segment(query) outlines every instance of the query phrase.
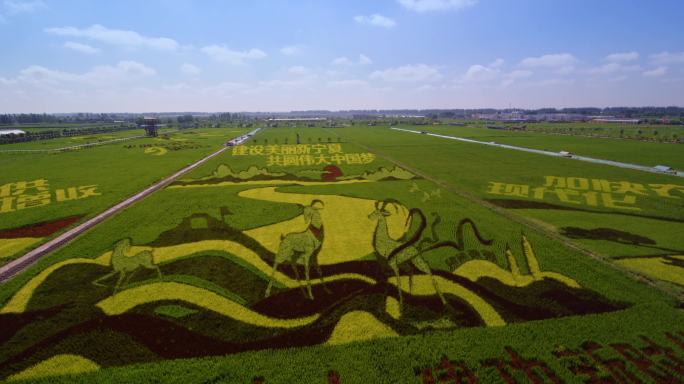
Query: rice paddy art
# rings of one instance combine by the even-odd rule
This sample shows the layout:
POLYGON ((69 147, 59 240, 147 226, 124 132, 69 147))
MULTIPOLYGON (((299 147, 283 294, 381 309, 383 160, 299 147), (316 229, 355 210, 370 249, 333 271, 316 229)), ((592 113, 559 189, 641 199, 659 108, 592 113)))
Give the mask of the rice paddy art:
MULTIPOLYGON (((625 376, 648 383, 651 372, 633 362, 650 360, 660 379, 676 382, 684 352, 678 310, 659 294, 533 230, 462 198, 445 185, 422 176, 425 172, 387 161, 376 154, 358 162, 365 150, 348 143, 312 139, 310 144, 285 144, 281 137, 264 136, 231 149, 137 205, 126 210, 25 273, 0 293, 0 379, 117 380, 126 375, 144 381, 182 370, 205 382, 388 382, 431 383, 443 381, 480 382, 562 382, 597 377, 618 382, 625 376), (144 379, 132 367, 144 367, 144 379), (656 330, 645 334, 646 324, 656 330)), ((612 262, 679 287, 684 253, 657 235, 598 221, 559 226, 558 234, 577 242, 601 242, 633 251, 614 255, 612 262)), ((677 199, 660 195, 649 182, 642 184, 649 195, 638 195, 635 206, 645 207, 640 211, 555 201, 553 194, 544 193, 544 200, 486 193, 490 203, 510 211, 590 215, 676 223, 664 213, 652 214, 648 198, 677 199)), ((28 247, 81 219, 78 215, 0 230, 0 247, 28 247)), ((595 179, 555 178, 548 188, 603 193, 591 189, 595 179)), ((146 155, 149 161, 175 155, 171 149, 165 156, 146 155)), ((501 185, 499 191, 515 190, 501 185)), ((666 193, 675 197, 676 187, 666 193)))
MULTIPOLYGON (((242 230, 232 227, 233 211, 221 206, 216 215, 194 214, 184 217, 176 227, 161 233, 147 244, 136 244, 129 238, 115 240, 108 252, 85 259, 72 258, 50 267, 27 282, 0 310, 2 314, 18 320, 32 318, 37 311, 52 311, 50 315, 33 321, 34 327, 43 321, 50 331, 38 339, 30 338, 8 350, 9 358, 0 369, 14 375, 72 355, 87 369, 149 360, 144 351, 168 358, 232 354, 252 350, 320 345, 338 345, 356 341, 420 334, 437 329, 458 329, 466 327, 500 327, 506 324, 566 316, 616 311, 629 306, 581 286, 575 279, 562 273, 544 270, 529 239, 522 233, 518 239, 522 257, 507 246, 495 247, 496 238, 482 233, 485 228, 474 219, 461 218, 453 228, 446 230, 439 212, 426 212, 394 198, 369 199, 336 194, 286 191, 268 184, 283 180, 306 189, 332 183, 253 167, 242 173, 220 166, 211 178, 200 180, 203 184, 179 183, 169 190, 204 188, 235 194, 236 201, 249 200, 294 205, 296 213, 289 219, 242 230), (113 361, 100 353, 98 348, 80 343, 95 331, 102 340, 129 340, 117 346, 142 352, 113 361), (59 288, 76 276, 86 284, 76 299, 59 288), (154 341, 170 339, 183 340, 182 349, 154 341), (444 259, 441 268, 429 264, 436 256, 444 259), (139 329, 130 328, 131 321, 139 325, 139 329), (211 324, 222 324, 219 328, 206 327, 211 324)), ((372 183, 406 183, 408 175, 398 170, 381 170, 382 178, 370 173, 332 182, 350 186, 372 183)))

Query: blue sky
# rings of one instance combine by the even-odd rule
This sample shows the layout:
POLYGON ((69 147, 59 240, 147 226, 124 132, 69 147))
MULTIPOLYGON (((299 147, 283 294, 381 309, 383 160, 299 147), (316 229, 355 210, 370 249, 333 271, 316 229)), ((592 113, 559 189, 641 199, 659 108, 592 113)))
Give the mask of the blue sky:
POLYGON ((287 1, 283 0, 217 1, 164 1, 0 0, 0 112, 272 111, 319 109, 542 107, 684 105, 684 1, 675 0, 415 0, 287 1))

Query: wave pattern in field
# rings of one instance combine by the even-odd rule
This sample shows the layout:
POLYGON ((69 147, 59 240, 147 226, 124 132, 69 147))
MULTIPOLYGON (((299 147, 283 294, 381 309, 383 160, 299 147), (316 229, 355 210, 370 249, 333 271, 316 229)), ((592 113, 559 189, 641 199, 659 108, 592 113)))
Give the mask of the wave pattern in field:
POLYGON ((229 299, 207 290, 189 285, 172 282, 158 282, 125 290, 95 304, 108 315, 116 315, 124 313, 139 305, 157 301, 178 300, 193 304, 245 323, 260 327, 277 328, 294 328, 307 325, 318 319, 320 315, 314 315, 297 319, 276 319, 265 316, 251 310, 229 299))
MULTIPOLYGON (((133 254, 144 251, 152 251, 155 265, 166 263, 204 251, 218 250, 227 252, 240 258, 264 274, 268 275, 272 274, 272 268, 261 258, 256 253, 240 244, 235 242, 223 240, 207 240, 198 242, 158 248, 139 246, 131 246, 129 252, 133 254)), ((34 277, 19 290, 0 311, 0 313, 20 313, 26 310, 28 304, 35 291, 52 273, 65 266, 77 264, 95 264, 105 266, 109 265, 112 253, 108 251, 95 259, 76 258, 57 263, 47 268, 34 277)), ((364 281, 373 284, 377 281, 367 276, 354 273, 343 273, 323 279, 319 278, 311 279, 311 284, 318 284, 331 281, 348 279, 364 281)), ((301 282, 279 271, 275 271, 274 278, 281 285, 288 288, 297 288, 301 282)))
POLYGON ((347 313, 341 317, 334 329, 330 337, 326 343, 332 345, 344 344, 351 342, 398 336, 396 332, 386 325, 379 321, 376 317, 369 313, 364 311, 353 311, 347 313))
POLYGON ((100 366, 91 360, 78 355, 68 354, 60 354, 47 359, 37 364, 7 378, 8 381, 23 380, 33 380, 53 376, 85 373, 99 370, 100 366))
POLYGON ((19 290, 0 311, 0 314, 11 313, 19 313, 24 312, 34 292, 52 273, 65 266, 77 264, 94 264, 106 266, 109 262, 111 256, 111 252, 108 252, 96 259, 75 258, 60 262, 55 264, 41 271, 38 275, 34 277, 19 290))
MULTIPOLYGON (((440 276, 434 276, 434 280, 442 292, 452 294, 464 300, 474 308, 487 326, 504 326, 506 323, 496 310, 486 301, 470 290, 452 281, 446 279, 440 276)), ((432 278, 427 275, 419 275, 413 277, 412 285, 409 285, 409 276, 401 276, 399 281, 396 277, 390 277, 387 281, 396 286, 398 283, 402 290, 413 295, 420 296, 433 296, 437 294, 432 278)))

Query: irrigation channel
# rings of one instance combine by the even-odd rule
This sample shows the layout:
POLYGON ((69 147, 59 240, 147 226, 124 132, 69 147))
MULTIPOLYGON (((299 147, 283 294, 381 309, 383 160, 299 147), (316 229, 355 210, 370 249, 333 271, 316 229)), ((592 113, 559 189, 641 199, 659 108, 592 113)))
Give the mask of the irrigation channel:
POLYGON ((417 134, 422 134, 442 138, 478 144, 509 149, 539 154, 556 157, 561 157, 617 167, 631 169, 660 174, 672 175, 673 176, 684 177, 684 172, 680 171, 675 171, 675 173, 666 173, 647 166, 620 162, 575 155, 574 154, 566 155, 557 152, 553 152, 529 148, 496 143, 494 142, 487 142, 452 136, 444 135, 401 128, 391 127, 392 130, 401 131, 417 134))
MULTIPOLYGON (((4 283, 42 257, 60 248, 86 231, 133 204, 151 194, 165 187, 180 177, 229 149, 229 146, 224 146, 219 150, 210 154, 203 158, 191 164, 138 193, 120 202, 94 217, 60 235, 1 267, 0 268, 0 283, 4 283)), ((240 144, 256 134, 262 128, 257 128, 247 133, 231 140, 234 146, 240 144)))

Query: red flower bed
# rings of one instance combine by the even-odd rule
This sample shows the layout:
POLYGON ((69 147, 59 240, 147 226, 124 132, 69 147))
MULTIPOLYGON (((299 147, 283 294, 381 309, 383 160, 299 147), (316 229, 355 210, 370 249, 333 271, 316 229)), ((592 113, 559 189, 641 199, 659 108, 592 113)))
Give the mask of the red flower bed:
POLYGON ((43 237, 48 236, 68 226, 81 219, 84 215, 77 215, 50 221, 42 222, 16 228, 4 230, 0 230, 0 237, 5 239, 29 237, 43 237))

